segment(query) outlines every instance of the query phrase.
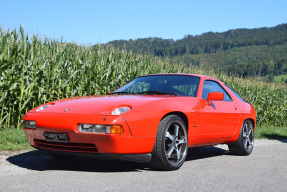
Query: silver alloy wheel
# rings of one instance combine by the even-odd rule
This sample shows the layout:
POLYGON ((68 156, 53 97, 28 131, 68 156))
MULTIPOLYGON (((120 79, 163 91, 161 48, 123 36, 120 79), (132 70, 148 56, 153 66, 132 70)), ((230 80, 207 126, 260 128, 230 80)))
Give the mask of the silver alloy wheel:
POLYGON ((254 136, 253 127, 250 122, 245 122, 244 126, 243 127, 243 143, 246 151, 248 151, 252 150, 254 143, 254 136))
POLYGON ((174 166, 178 165, 179 164, 185 159, 187 152, 187 134, 185 128, 178 123, 174 122, 166 129, 165 140, 165 151, 166 157, 169 163, 170 164, 174 166))

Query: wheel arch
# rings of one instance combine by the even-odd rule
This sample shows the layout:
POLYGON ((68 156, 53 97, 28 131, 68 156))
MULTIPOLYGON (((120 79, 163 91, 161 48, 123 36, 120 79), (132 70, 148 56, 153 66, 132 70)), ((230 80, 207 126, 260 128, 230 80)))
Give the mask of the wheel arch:
POLYGON ((189 128, 188 124, 189 126, 188 119, 185 113, 178 111, 172 111, 174 112, 170 112, 164 115, 161 119, 161 120, 170 115, 176 115, 180 117, 183 121, 185 124, 187 130, 186 131, 188 132, 189 128))
POLYGON ((243 121, 250 120, 251 121, 253 128, 253 132, 255 129, 255 120, 251 118, 248 118, 243 121))
POLYGON ((242 118, 239 123, 238 126, 237 130, 236 131, 233 136, 229 139, 227 143, 231 143, 236 141, 238 138, 240 134, 243 124, 246 120, 250 120, 253 126, 253 131, 255 131, 256 120, 255 120, 251 117, 249 116, 245 116, 247 117, 242 117, 242 118))

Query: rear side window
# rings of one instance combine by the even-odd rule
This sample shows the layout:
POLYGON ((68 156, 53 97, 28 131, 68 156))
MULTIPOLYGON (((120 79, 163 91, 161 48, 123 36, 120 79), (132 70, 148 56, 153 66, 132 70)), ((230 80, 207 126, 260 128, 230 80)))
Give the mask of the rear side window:
POLYGON ((244 102, 248 103, 240 96, 232 89, 227 85, 225 86, 239 99, 243 102, 244 102))
POLYGON ((227 94, 227 93, 217 82, 209 80, 206 80, 204 83, 203 89, 202 96, 203 99, 207 100, 208 94, 211 92, 222 92, 224 95, 224 100, 222 101, 232 101, 231 97, 227 94))

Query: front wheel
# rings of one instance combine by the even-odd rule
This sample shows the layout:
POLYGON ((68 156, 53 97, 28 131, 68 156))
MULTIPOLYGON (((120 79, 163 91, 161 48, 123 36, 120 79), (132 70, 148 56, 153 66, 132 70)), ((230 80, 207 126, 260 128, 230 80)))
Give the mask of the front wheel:
POLYGON ((241 132, 236 142, 228 144, 229 149, 231 153, 238 155, 246 155, 244 156, 251 154, 252 151, 254 146, 254 129, 251 120, 245 120, 243 123, 241 130, 241 132))
POLYGON ((157 169, 170 171, 171 170, 176 170, 180 168, 184 162, 187 154, 188 146, 188 140, 187 135, 186 126, 182 119, 175 115, 169 115, 161 120, 158 128, 156 140, 152 154, 152 158, 151 165, 157 169))

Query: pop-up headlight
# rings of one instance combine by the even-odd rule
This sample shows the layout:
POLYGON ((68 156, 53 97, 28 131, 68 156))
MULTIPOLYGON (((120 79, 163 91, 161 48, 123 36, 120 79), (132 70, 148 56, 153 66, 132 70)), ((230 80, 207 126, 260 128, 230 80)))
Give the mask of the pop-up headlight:
POLYGON ((53 105, 42 105, 44 106, 40 106, 40 107, 36 109, 36 112, 41 111, 53 105))
POLYGON ((112 111, 111 115, 119 115, 124 113, 132 109, 130 108, 132 107, 126 107, 128 106, 124 107, 121 107, 117 108, 112 111))

